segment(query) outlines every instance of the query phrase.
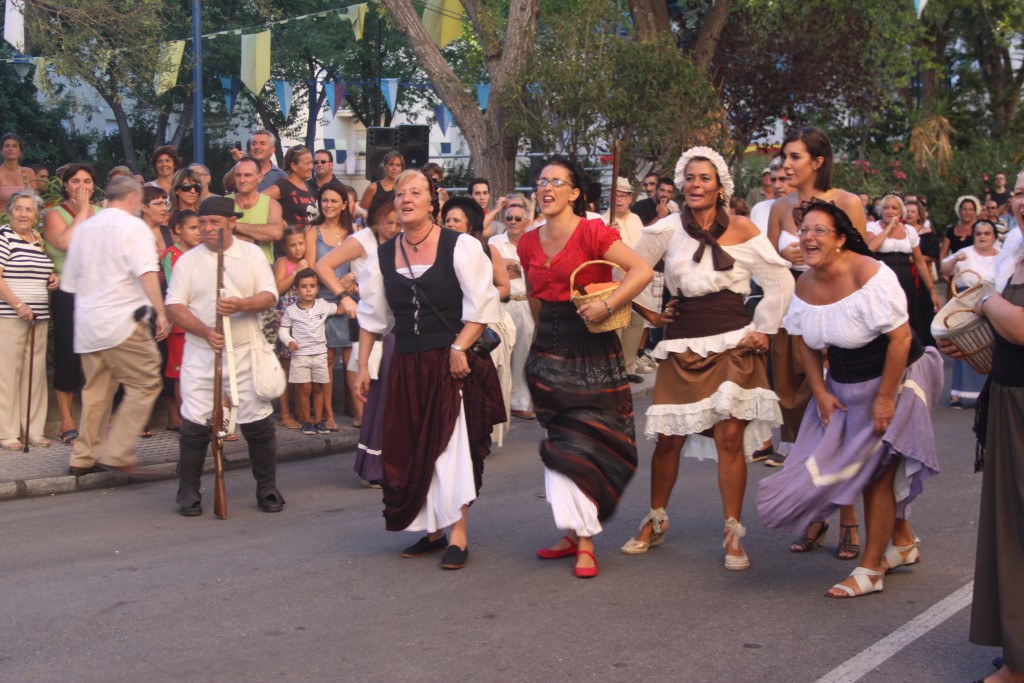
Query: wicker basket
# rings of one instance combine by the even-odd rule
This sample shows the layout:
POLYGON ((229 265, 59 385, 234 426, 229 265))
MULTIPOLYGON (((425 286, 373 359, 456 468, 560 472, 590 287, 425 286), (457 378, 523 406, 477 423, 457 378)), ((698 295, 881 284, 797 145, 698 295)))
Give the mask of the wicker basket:
POLYGON ((971 273, 978 277, 978 283, 960 292, 956 291, 955 278, 950 283, 954 296, 936 315, 932 323, 931 332, 936 339, 945 338, 954 344, 974 370, 981 374, 987 374, 991 371, 995 340, 991 325, 985 317, 974 313, 973 306, 983 285, 981 275, 975 271, 968 269, 958 274, 971 273))
MULTIPOLYGON (((579 271, 590 265, 599 264, 606 264, 621 270, 620 266, 612 262, 601 260, 593 260, 582 264, 574 270, 570 277, 570 299, 577 308, 584 304, 599 301, 606 301, 620 284, 616 282, 606 289, 583 295, 576 293, 575 284, 575 278, 579 271)), ((587 323, 588 330, 593 333, 602 333, 626 327, 629 323, 631 315, 629 303, 613 310, 610 316, 599 323, 587 323)))

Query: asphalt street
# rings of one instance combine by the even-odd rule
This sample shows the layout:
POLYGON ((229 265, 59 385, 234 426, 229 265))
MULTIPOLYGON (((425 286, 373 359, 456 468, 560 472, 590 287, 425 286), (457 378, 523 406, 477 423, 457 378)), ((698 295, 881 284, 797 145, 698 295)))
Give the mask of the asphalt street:
POLYGON ((788 552, 791 535, 768 531, 758 520, 753 506, 757 482, 775 470, 751 464, 744 520, 752 570, 735 574, 722 569, 721 515, 714 462, 685 460, 669 512, 672 526, 664 545, 636 558, 617 552, 648 508, 650 441, 640 438, 640 469, 596 544, 601 575, 589 581, 572 577, 573 560, 541 561, 533 551, 558 539, 543 492, 543 472, 535 449, 542 430, 534 423, 517 421, 505 444, 488 459, 481 496, 470 512, 470 562, 463 571, 440 571, 439 555, 403 560, 398 553, 418 536, 384 531, 379 492, 359 487, 351 452, 286 463, 279 470, 279 485, 288 502, 283 514, 262 514, 255 505, 253 482, 247 468, 227 472, 230 519, 213 518, 209 474, 206 478, 206 516, 182 519, 173 505, 175 482, 165 481, 0 503, 0 682, 84 681, 818 681, 857 656, 850 671, 825 680, 904 681, 971 681, 988 673, 996 650, 968 644, 969 610, 955 605, 948 619, 928 619, 934 608, 972 582, 980 476, 973 474, 972 413, 940 406, 934 418, 943 474, 929 481, 913 512, 914 529, 922 539, 923 563, 888 576, 883 593, 843 602, 822 595, 856 565, 835 559, 836 531, 831 531, 824 548, 802 556, 788 552), (907 624, 919 616, 927 623, 907 639, 907 624))

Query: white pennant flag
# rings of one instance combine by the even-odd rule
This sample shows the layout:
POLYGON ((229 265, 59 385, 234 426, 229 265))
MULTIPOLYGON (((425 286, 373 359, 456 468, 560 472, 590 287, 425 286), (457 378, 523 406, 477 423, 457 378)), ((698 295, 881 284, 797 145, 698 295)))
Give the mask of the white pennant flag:
POLYGON ((24 9, 23 0, 7 0, 5 9, 4 32, 4 40, 10 43, 18 52, 25 53, 24 32, 24 20, 23 13, 24 9))

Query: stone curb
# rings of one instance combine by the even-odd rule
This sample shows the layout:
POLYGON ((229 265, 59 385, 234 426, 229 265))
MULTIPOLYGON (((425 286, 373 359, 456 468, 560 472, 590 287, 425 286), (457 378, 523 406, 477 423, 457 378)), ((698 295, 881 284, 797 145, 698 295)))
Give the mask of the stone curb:
MULTIPOLYGON (((104 472, 76 477, 70 475, 24 480, 0 482, 0 501, 42 496, 50 496, 151 481, 177 478, 177 462, 163 462, 154 464, 142 465, 141 469, 151 476, 144 479, 132 478, 116 472, 104 472)), ((354 449, 358 440, 358 433, 345 433, 323 438, 289 442, 278 449, 278 463, 283 462, 343 453, 354 449)), ((225 469, 236 469, 248 466, 249 459, 243 447, 237 451, 225 452, 225 469)), ((641 385, 636 385, 633 389, 634 402, 649 397, 653 392, 653 381, 646 381, 641 385)), ((208 456, 204 472, 212 472, 212 461, 208 456)))
MULTIPOLYGON (((173 479, 177 477, 177 462, 164 462, 139 467, 149 475, 146 479, 137 479, 113 472, 103 472, 76 477, 70 475, 4 482, 0 483, 0 501, 41 496, 49 496, 158 480, 173 479)), ((355 449, 359 434, 351 433, 304 441, 292 442, 278 449, 278 463, 283 462, 341 453, 355 449)), ((225 453, 225 469, 236 469, 248 466, 249 460, 243 447, 240 452, 225 453)), ((204 472, 212 472, 212 460, 208 456, 204 472)))

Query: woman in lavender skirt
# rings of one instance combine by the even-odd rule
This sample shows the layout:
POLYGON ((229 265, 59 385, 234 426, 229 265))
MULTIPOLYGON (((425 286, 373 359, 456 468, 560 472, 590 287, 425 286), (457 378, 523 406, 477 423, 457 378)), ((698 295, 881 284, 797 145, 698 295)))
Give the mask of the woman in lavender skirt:
POLYGON ((942 361, 934 347, 923 348, 909 328, 906 297, 891 295, 901 292, 895 273, 874 259, 845 212, 829 202, 813 199, 799 208, 800 245, 810 269, 799 281, 784 324, 798 346, 813 393, 795 444, 782 471, 761 481, 757 507, 766 526, 800 532, 863 494, 866 526, 866 543, 861 565, 825 595, 845 599, 882 591, 885 572, 920 561, 919 543, 907 521, 911 501, 922 491, 924 480, 939 471, 930 416, 942 387, 942 361), (823 351, 828 356, 828 377, 823 379, 823 351))

